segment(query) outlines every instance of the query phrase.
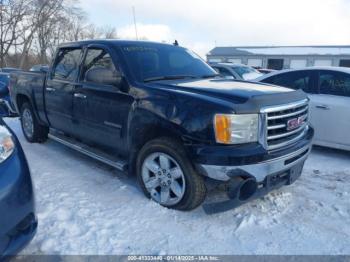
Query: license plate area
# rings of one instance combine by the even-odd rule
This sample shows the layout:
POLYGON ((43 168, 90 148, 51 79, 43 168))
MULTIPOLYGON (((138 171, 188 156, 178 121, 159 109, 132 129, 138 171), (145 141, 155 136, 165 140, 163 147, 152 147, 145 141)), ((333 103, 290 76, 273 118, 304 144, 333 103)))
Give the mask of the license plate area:
POLYGON ((279 173, 274 174, 267 176, 263 182, 257 187, 261 188, 264 187, 265 189, 269 191, 274 188, 277 188, 284 185, 289 185, 293 183, 300 177, 304 164, 304 162, 302 162, 295 165, 289 169, 279 173))

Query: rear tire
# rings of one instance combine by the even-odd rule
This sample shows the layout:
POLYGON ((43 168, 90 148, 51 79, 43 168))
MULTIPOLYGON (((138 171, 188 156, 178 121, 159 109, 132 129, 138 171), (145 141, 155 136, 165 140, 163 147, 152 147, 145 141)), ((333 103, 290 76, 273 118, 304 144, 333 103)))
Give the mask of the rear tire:
POLYGON ((33 143, 37 142, 41 143, 46 141, 48 137, 49 128, 45 126, 39 124, 39 123, 35 115, 31 105, 27 102, 25 102, 21 107, 20 111, 20 115, 22 130, 25 137, 28 142, 33 143))
POLYGON ((137 179, 145 195, 161 205, 170 208, 180 210, 192 210, 202 204, 206 196, 206 187, 202 177, 197 174, 187 156, 182 144, 170 138, 162 138, 153 140, 145 144, 138 154, 136 165, 137 179))

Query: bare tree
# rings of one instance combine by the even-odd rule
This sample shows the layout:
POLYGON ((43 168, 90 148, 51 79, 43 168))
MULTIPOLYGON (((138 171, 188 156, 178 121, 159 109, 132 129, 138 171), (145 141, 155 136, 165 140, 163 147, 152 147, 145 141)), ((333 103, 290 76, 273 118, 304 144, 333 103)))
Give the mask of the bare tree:
POLYGON ((106 26, 105 28, 104 26, 103 33, 103 38, 110 39, 116 39, 118 38, 117 29, 114 27, 110 26, 106 26))
POLYGON ((38 28, 36 35, 36 39, 34 44, 37 48, 39 55, 40 59, 40 63, 48 63, 48 62, 54 51, 56 46, 65 41, 77 41, 82 33, 84 29, 85 21, 85 14, 79 9, 73 7, 63 2, 61 8, 57 10, 56 14, 48 18, 46 22, 38 28))
POLYGON ((21 30, 20 25, 29 15, 29 7, 32 1, 30 0, 0 0, 0 67, 6 66, 6 58, 9 54, 10 50, 16 46, 24 44, 20 40, 20 36, 25 32, 21 30))
POLYGON ((1 67, 6 64, 6 58, 11 54, 10 62, 15 66, 23 68, 27 68, 33 63, 48 63, 52 57, 58 45, 63 42, 75 41, 87 39, 106 38, 117 38, 117 32, 116 28, 109 26, 99 27, 93 24, 88 23, 87 16, 79 6, 79 0, 0 0, 0 8, 1 12, 0 19, 0 43, 1 67))
POLYGON ((33 42, 33 40, 36 34, 41 28, 45 27, 47 23, 50 23, 50 21, 58 12, 62 10, 63 6, 63 0, 34 0, 31 6, 30 15, 27 21, 26 20, 23 26, 25 32, 22 36, 23 42, 22 49, 22 53, 19 68, 23 68, 26 58, 33 42))

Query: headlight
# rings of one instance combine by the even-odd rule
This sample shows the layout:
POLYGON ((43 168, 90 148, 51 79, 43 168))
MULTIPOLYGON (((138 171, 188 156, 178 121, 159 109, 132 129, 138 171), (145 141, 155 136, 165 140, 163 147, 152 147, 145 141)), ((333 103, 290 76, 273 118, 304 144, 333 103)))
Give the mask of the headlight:
POLYGON ((11 134, 4 126, 0 126, 0 163, 6 160, 12 153, 14 151, 15 145, 11 134))
POLYGON ((258 142, 258 114, 216 114, 214 118, 214 124, 216 140, 217 143, 228 144, 238 144, 254 142, 258 142))

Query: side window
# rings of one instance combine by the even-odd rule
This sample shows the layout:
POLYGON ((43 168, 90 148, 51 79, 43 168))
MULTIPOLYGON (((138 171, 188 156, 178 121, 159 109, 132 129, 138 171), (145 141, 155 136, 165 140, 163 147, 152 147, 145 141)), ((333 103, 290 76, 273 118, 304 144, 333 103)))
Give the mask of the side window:
POLYGON ((218 69, 219 74, 225 77, 227 76, 235 78, 233 75, 228 69, 220 67, 214 67, 217 71, 218 69))
POLYGON ((273 76, 266 78, 261 81, 262 82, 264 83, 275 84, 275 82, 276 76, 273 76))
POLYGON ((322 94, 326 94, 350 97, 350 76, 346 74, 341 72, 327 71, 320 71, 319 76, 319 85, 320 93, 322 94))
POLYGON ((265 79, 265 81, 264 82, 273 84, 290 88, 297 90, 297 89, 301 89, 306 92, 309 93, 313 93, 313 91, 311 85, 311 72, 309 71, 294 71, 296 72, 291 72, 285 73, 278 75, 272 76, 271 78, 265 79))
POLYGON ((61 49, 58 54, 55 64, 53 72, 53 78, 56 79, 66 80, 73 81, 75 80, 78 74, 79 69, 79 65, 81 58, 81 53, 82 55, 81 49, 61 49))
POLYGON ((89 49, 88 49, 84 63, 82 71, 82 80, 86 82, 87 82, 86 75, 86 73, 90 70, 99 68, 103 68, 108 69, 112 71, 116 71, 116 69, 114 65, 111 57, 109 53, 102 49, 93 48, 89 49))

